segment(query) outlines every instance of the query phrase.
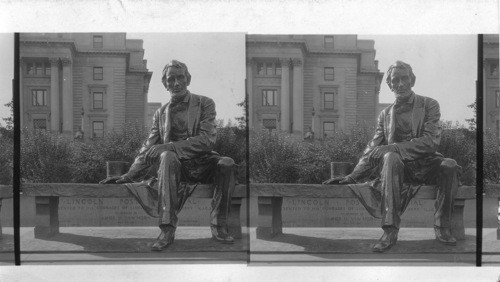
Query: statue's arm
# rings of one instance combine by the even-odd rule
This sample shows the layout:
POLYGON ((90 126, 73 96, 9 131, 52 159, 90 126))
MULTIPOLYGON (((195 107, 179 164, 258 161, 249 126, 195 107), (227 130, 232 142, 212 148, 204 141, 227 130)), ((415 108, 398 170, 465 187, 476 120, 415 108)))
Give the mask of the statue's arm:
POLYGON ((216 140, 217 133, 215 120, 216 116, 215 104, 213 100, 204 96, 200 101, 201 112, 198 127, 198 134, 189 138, 171 143, 174 151, 175 151, 180 159, 188 159, 195 158, 208 153, 213 150, 216 140))
POLYGON ((439 146, 441 137, 440 114, 440 107, 438 102, 433 99, 428 99, 425 104, 425 115, 422 133, 420 137, 414 138, 409 141, 398 143, 396 145, 403 161, 412 161, 435 153, 439 146))
POLYGON ((371 167, 369 159, 371 153, 376 147, 387 144, 387 140, 385 134, 385 128, 384 123, 385 119, 386 111, 382 111, 379 115, 377 125, 374 136, 368 144, 363 152, 363 154, 353 171, 349 176, 356 182, 361 179, 365 178, 370 171, 371 167))
POLYGON ((150 165, 146 161, 145 155, 148 150, 154 145, 162 143, 162 139, 160 133, 159 122, 161 114, 161 109, 158 109, 155 113, 153 119, 152 128, 151 126, 150 132, 147 138, 143 143, 141 148, 132 165, 129 170, 125 175, 127 177, 133 180, 138 178, 142 176, 150 165))

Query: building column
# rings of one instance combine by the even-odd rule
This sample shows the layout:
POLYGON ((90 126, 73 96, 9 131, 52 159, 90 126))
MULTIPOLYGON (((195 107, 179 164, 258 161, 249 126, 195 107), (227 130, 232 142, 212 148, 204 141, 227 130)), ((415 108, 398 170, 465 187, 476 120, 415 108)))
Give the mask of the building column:
POLYGON ((253 129, 253 121, 254 117, 253 106, 254 99, 253 94, 253 59, 251 58, 247 58, 246 63, 246 94, 248 95, 247 100, 248 106, 247 104, 248 114, 248 123, 247 125, 249 129, 253 129))
POLYGON ((50 102, 50 131, 60 133, 60 120, 59 105, 60 101, 59 90, 59 58, 50 58, 51 68, 51 79, 50 102))
POLYGON ((301 59, 293 59, 293 67, 294 65, 293 74, 293 107, 292 105, 293 113, 293 133, 300 136, 303 136, 303 110, 304 112, 303 105, 303 76, 302 63, 301 59))
POLYGON ((290 102, 289 79, 289 59, 285 58, 280 58, 281 66, 281 97, 280 102, 281 118, 280 116, 281 122, 281 130, 283 131, 290 132, 291 128, 290 127, 290 102))
POLYGON ((67 58, 62 59, 63 68, 62 73, 63 71, 62 94, 62 110, 63 108, 62 119, 63 127, 62 129, 63 133, 73 137, 73 102, 72 79, 72 73, 71 60, 67 58))
POLYGON ((142 126, 147 128, 147 130, 150 130, 150 127, 148 127, 149 122, 150 122, 149 118, 149 114, 148 95, 149 85, 147 79, 145 78, 143 78, 143 88, 144 106, 144 121, 142 126))

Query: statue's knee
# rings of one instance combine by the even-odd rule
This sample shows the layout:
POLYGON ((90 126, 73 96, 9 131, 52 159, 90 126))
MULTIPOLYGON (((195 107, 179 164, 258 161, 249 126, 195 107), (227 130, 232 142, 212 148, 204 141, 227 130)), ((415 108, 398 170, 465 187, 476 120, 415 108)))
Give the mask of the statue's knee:
POLYGON ((222 168, 228 168, 233 169, 235 167, 235 163, 233 159, 229 157, 221 157, 218 162, 217 165, 222 168))
POLYGON ((440 169, 442 173, 451 174, 457 173, 459 166, 455 160, 454 159, 446 158, 441 162, 440 167, 440 169))
POLYGON ((384 162, 388 162, 386 161, 393 162, 400 162, 401 160, 401 156, 396 152, 388 152, 384 154, 384 162))
POLYGON ((163 162, 177 162, 178 160, 177 154, 175 152, 171 151, 163 151, 160 156, 160 160, 163 162))

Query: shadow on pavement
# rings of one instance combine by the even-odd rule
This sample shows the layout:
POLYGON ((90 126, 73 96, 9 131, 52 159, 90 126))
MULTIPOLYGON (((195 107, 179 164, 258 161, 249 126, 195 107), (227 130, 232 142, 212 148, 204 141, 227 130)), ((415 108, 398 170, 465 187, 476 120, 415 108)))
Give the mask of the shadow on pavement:
MULTIPOLYGON (((338 239, 322 238, 285 233, 271 237, 259 236, 257 240, 251 242, 251 254, 284 254, 288 253, 295 254, 305 254, 321 258, 331 258, 336 254, 364 254, 372 256, 378 256, 382 259, 389 258, 394 255, 400 257, 404 255, 410 258, 414 255, 418 255, 451 254, 455 261, 462 261, 462 259, 469 261, 476 251, 476 243, 475 236, 467 235, 465 240, 458 241, 456 246, 450 246, 444 245, 433 239, 417 240, 400 240, 388 251, 384 253, 376 253, 372 252, 372 245, 378 241, 378 237, 371 239, 338 239)), ((449 261, 450 255, 440 257, 445 261, 449 261)), ((438 258, 441 256, 433 256, 438 258)))

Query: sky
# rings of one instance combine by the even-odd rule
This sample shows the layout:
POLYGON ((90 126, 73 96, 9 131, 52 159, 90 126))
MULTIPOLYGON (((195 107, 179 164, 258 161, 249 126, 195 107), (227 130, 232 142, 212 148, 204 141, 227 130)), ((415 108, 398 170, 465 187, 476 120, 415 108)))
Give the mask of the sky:
MULTIPOLYGON (((0 66, 0 118, 4 118, 9 116, 10 112, 9 108, 5 107, 4 105, 12 100, 12 82, 14 71, 13 67, 14 63, 14 56, 13 52, 14 48, 14 38, 13 33, 0 33, 0 60, 2 63, 0 66)), ((5 125, 4 121, 0 119, 0 124, 5 125)))
POLYGON ((236 117, 244 116, 244 109, 236 105, 244 100, 246 68, 245 61, 245 33, 240 33, 127 33, 127 39, 142 39, 148 68, 153 74, 150 84, 148 96, 148 102, 160 102, 164 104, 169 101, 169 94, 161 82, 161 74, 164 67, 172 58, 185 63, 192 77, 190 86, 187 88, 193 93, 211 97, 216 105, 217 119, 224 119, 226 123, 230 119, 234 121, 236 117))
POLYGON ((403 61, 411 65, 416 78, 416 82, 413 91, 417 94, 434 98, 439 102, 441 110, 441 119, 466 124, 465 119, 473 117, 473 111, 466 106, 475 102, 476 91, 475 84, 477 77, 477 35, 358 35, 358 39, 370 39, 375 41, 376 58, 379 62, 379 68, 384 74, 379 97, 379 103, 391 103, 395 100, 393 95, 385 81, 387 68, 397 60, 403 61))

